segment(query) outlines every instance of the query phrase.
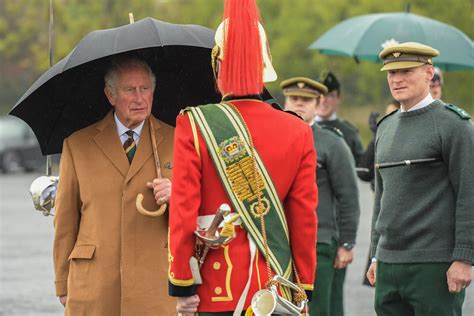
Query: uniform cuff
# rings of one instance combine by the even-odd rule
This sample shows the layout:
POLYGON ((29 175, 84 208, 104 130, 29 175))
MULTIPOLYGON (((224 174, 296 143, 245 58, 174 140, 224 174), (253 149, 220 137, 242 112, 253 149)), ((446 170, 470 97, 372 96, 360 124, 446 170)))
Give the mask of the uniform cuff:
POLYGON ((455 248, 453 252, 452 259, 452 261, 464 261, 469 262, 472 264, 474 261, 474 250, 465 248, 455 248))
POLYGON ((169 295, 175 297, 186 297, 195 295, 197 290, 196 285, 186 286, 179 286, 175 285, 170 282, 168 282, 168 287, 169 295))
POLYGON ((376 257, 376 252, 377 246, 371 246, 370 249, 370 254, 369 252, 370 258, 372 258, 376 257))
POLYGON ((356 238, 355 234, 340 234, 338 241, 338 245, 343 245, 341 244, 347 243, 355 245, 356 243, 356 238))
POLYGON ((58 297, 67 295, 67 280, 63 280, 65 281, 55 281, 55 286, 56 296, 58 296, 58 297))

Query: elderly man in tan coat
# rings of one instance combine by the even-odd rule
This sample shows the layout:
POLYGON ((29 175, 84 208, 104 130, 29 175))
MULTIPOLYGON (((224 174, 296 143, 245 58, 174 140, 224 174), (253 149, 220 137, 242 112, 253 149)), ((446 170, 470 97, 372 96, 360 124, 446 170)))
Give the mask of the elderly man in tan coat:
POLYGON ((56 203, 54 250, 55 279, 56 293, 65 308, 65 315, 107 316, 124 315, 174 315, 176 302, 167 295, 167 214, 159 217, 149 217, 139 214, 135 205, 137 194, 144 194, 143 205, 146 210, 157 210, 157 203, 162 204, 169 201, 171 189, 171 168, 174 128, 156 119, 151 114, 155 78, 149 67, 143 61, 132 58, 122 58, 114 61, 105 76, 105 93, 113 109, 104 119, 73 134, 64 141, 60 167, 60 178, 56 203), (156 175, 150 126, 153 126, 163 174, 163 179, 153 179, 156 175))

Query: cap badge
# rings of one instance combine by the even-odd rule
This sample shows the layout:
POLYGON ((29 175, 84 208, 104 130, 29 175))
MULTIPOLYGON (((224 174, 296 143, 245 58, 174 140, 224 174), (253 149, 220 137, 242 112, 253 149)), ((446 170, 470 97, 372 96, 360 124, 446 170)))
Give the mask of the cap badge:
POLYGON ((403 53, 398 52, 395 52, 391 54, 396 58, 401 57, 399 56, 403 53))
POLYGON ((401 44, 398 41, 393 38, 392 38, 388 40, 386 40, 383 44, 382 42, 381 46, 384 50, 386 48, 395 46, 401 44))
POLYGON ((305 83, 303 82, 298 82, 297 85, 301 90, 305 85, 305 83))

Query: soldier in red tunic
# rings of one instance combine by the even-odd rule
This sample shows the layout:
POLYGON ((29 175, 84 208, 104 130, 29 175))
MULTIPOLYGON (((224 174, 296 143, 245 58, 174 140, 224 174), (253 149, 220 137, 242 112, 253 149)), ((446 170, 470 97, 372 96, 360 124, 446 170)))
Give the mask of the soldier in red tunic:
MULTIPOLYGON (((224 18, 216 33, 216 45, 213 51, 213 63, 218 87, 224 97, 222 103, 190 108, 178 116, 175 133, 173 182, 170 214, 169 259, 169 294, 178 297, 177 313, 240 314, 249 308, 255 293, 267 288, 277 289, 278 295, 296 306, 302 306, 313 286, 316 263, 316 248, 317 220, 315 212, 317 205, 317 188, 315 183, 316 156, 311 128, 297 117, 274 108, 260 100, 264 82, 277 80, 273 67, 264 30, 259 21, 259 15, 255 0, 226 0, 224 18), (207 230, 218 208, 224 202, 231 206, 230 222, 235 232, 233 240, 209 251, 200 269, 200 277, 192 263, 196 254, 196 228, 207 230), (291 291, 274 279, 275 274, 298 285, 291 291)), ((198 251, 197 257, 204 255, 198 251)))

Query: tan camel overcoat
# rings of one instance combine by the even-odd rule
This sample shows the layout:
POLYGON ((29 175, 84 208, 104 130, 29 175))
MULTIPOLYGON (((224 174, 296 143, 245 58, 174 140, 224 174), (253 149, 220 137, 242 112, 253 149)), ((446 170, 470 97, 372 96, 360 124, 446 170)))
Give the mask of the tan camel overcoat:
MULTIPOLYGON (((153 218, 138 214, 135 204, 137 194, 144 194, 144 207, 149 210, 158 209, 152 191, 145 184, 156 177, 156 173, 148 121, 145 122, 133 161, 129 164, 118 135, 112 110, 104 119, 73 134, 64 141, 60 165, 59 182, 54 221, 55 226, 54 249, 55 283, 57 296, 67 295, 65 315, 109 316, 128 315, 175 315, 176 300, 169 297, 167 276, 168 266, 167 231, 168 214, 153 218)), ((152 117, 153 121, 163 177, 171 179, 174 128, 152 117)))

